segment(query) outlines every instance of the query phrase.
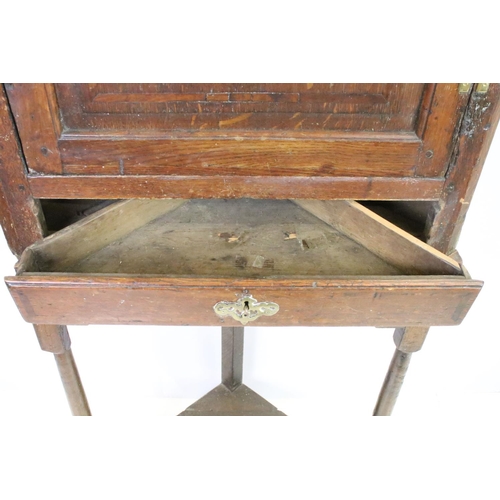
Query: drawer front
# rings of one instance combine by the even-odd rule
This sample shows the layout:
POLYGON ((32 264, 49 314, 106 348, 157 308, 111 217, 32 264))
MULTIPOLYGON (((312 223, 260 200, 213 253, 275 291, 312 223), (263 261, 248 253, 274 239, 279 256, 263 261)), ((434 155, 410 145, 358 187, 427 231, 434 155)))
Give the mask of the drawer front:
MULTIPOLYGON (((104 190, 108 198, 119 197, 125 184, 132 192, 131 196, 172 197, 234 197, 238 196, 293 197, 278 179, 287 179, 296 198, 294 179, 313 178, 348 178, 363 187, 358 189, 361 194, 375 181, 414 178, 440 178, 446 170, 453 144, 453 137, 469 95, 459 93, 457 84, 139 84, 13 84, 7 89, 31 174, 34 178, 34 192, 42 197, 98 197, 104 190), (53 183, 49 190, 45 185, 51 175, 66 176, 59 193, 53 183), (212 190, 210 180, 225 178, 234 188, 212 190), (252 190, 252 178, 261 179, 260 190, 252 190), (155 178, 161 178, 161 191, 152 189, 155 178), (125 179, 136 176, 138 183, 129 184, 125 179), (234 178, 245 178, 245 183, 235 183, 234 178), (179 190, 182 179, 189 183, 179 190), (100 189, 95 187, 96 177, 100 180, 100 189)), ((415 199, 431 198, 431 187, 426 185, 427 192, 415 194, 415 199)), ((319 196, 332 198, 329 184, 319 196)), ((412 198, 411 189, 406 189, 405 198, 412 198)))
POLYGON ((6 279, 11 293, 25 320, 32 323, 45 324, 129 324, 232 326, 241 324, 229 316, 219 317, 213 307, 220 302, 233 302, 244 296, 250 295, 259 302, 271 302, 280 308, 274 315, 262 315, 249 324, 257 326, 374 326, 383 327, 406 326, 453 325, 460 324, 481 289, 481 282, 456 277, 394 278, 379 278, 324 280, 274 280, 268 283, 258 280, 191 279, 148 277, 48 276, 13 276, 6 279))

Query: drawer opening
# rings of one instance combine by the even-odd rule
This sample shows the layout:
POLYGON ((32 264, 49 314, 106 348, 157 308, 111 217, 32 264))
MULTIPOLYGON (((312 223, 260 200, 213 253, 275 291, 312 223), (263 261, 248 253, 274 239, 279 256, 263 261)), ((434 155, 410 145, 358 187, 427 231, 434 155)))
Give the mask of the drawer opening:
POLYGON ((130 200, 113 204, 30 247, 19 268, 24 273, 130 274, 151 275, 264 278, 309 276, 324 277, 347 276, 444 275, 463 275, 460 264, 423 243, 356 202, 297 200, 203 200, 130 200))
MULTIPOLYGON (((401 201, 359 201, 362 205, 399 227, 408 233, 424 241, 426 240, 427 228, 432 221, 432 215, 435 210, 436 201, 399 200, 401 201)), ((114 203, 118 203, 121 200, 91 199, 41 199, 40 201, 46 224, 48 235, 52 234, 114 203)))
POLYGON ((116 200, 110 200, 70 199, 41 199, 40 201, 45 221, 48 234, 52 234, 102 209, 111 204, 116 202, 116 200))

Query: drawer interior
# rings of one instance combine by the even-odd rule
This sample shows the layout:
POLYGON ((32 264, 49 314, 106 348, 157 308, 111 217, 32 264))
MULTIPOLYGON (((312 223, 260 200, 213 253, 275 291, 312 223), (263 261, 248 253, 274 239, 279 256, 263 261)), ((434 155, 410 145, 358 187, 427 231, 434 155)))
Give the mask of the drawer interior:
POLYGON ((19 271, 25 273, 131 274, 239 278, 370 276, 425 275, 463 275, 460 264, 421 242, 357 203, 338 201, 333 202, 241 199, 237 200, 202 199, 196 200, 130 200, 113 204, 32 246, 21 259, 19 271))

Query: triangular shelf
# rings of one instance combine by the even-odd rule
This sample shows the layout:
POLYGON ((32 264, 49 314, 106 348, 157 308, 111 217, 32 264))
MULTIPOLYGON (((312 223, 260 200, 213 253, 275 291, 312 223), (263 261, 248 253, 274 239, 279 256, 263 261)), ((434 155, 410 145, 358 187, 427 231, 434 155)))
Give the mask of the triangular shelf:
POLYGON ((240 385, 236 390, 230 391, 225 385, 220 384, 208 393, 191 405, 178 416, 287 416, 270 403, 244 384, 240 385))

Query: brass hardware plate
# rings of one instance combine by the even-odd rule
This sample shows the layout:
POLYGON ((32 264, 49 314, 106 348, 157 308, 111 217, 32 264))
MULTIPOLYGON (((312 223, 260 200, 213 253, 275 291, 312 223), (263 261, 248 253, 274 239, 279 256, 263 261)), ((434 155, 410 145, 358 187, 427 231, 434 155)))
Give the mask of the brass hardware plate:
POLYGON ((489 83, 478 83, 476 87, 476 92, 482 94, 487 92, 489 88, 489 83))
MULTIPOLYGON (((487 93, 487 92, 489 88, 489 83, 477 83, 475 88, 473 92, 481 94, 487 93)), ((459 93, 468 93, 471 89, 473 84, 471 83, 460 83, 459 86, 459 93)))
POLYGON ((225 317, 229 316, 238 321, 244 325, 251 321, 254 321, 263 315, 267 316, 271 316, 277 313, 279 309, 278 304, 271 302, 259 302, 250 295, 243 295, 241 298, 234 302, 222 301, 215 304, 213 308, 216 314, 220 317, 225 317))

